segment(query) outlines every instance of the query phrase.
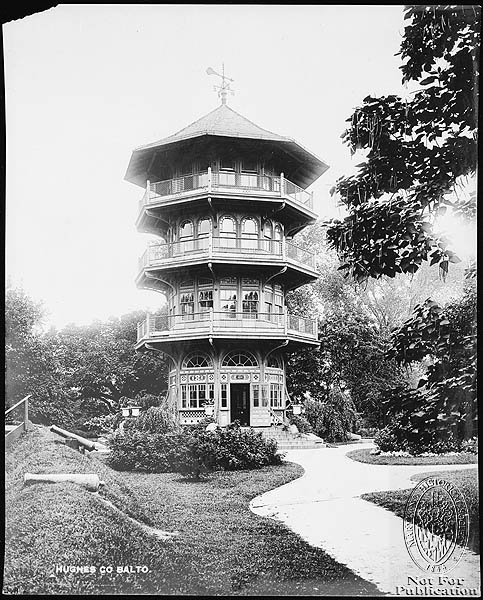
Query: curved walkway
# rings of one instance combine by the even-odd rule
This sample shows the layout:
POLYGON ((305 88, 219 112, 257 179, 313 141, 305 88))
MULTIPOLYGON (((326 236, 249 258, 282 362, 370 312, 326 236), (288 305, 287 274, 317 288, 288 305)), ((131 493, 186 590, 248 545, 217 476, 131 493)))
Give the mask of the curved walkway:
MULTIPOLYGON (((391 512, 370 502, 360 499, 359 495, 371 492, 412 488, 416 483, 409 478, 418 473, 474 468, 478 465, 447 465, 401 466, 372 465, 354 461, 345 455, 356 448, 352 443, 334 448, 287 451, 286 460, 299 464, 306 470, 302 477, 253 499, 249 508, 256 514, 281 521, 315 547, 320 547, 339 562, 346 565, 362 578, 372 582, 384 593, 397 595, 397 586, 408 586, 408 577, 420 578, 431 576, 418 569, 411 560, 407 552, 403 536, 403 520, 391 512)), ((467 549, 459 565, 448 575, 464 579, 463 588, 480 588, 479 556, 467 549)), ((372 448, 372 443, 357 444, 357 449, 372 448)), ((434 583, 438 585, 437 576, 433 576, 434 583)))

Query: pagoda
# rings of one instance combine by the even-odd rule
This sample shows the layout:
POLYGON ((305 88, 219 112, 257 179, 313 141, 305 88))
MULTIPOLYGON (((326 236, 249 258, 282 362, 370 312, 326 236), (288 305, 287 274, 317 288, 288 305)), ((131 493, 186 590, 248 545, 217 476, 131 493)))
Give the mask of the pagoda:
POLYGON ((136 349, 143 351, 159 351, 170 357, 168 396, 181 424, 196 424, 210 413, 221 427, 237 420, 242 426, 266 427, 283 421, 288 401, 283 354, 300 347, 318 347, 317 320, 289 314, 285 304, 286 293, 317 279, 315 255, 293 242, 293 236, 316 221, 312 193, 305 189, 327 170, 328 165, 291 139, 263 129, 230 108, 226 102, 227 84, 221 88, 221 106, 173 135, 135 149, 132 154, 125 179, 143 188, 136 225, 138 231, 156 235, 157 241, 149 244, 139 261, 137 287, 159 291, 166 297, 164 314, 147 316, 138 326, 136 349))

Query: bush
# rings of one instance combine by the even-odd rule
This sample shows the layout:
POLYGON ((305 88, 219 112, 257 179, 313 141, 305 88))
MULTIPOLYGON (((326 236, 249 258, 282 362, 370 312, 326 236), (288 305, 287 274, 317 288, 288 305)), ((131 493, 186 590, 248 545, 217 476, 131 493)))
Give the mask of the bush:
POLYGON ((138 417, 127 419, 124 426, 125 431, 132 430, 148 432, 158 434, 167 433, 171 431, 175 431, 179 429, 179 427, 173 417, 172 412, 166 405, 161 405, 159 406, 151 406, 146 411, 141 413, 138 417))
POLYGON ((349 395, 336 388, 330 390, 326 398, 319 400, 306 399, 304 404, 305 408, 305 417, 313 429, 314 433, 329 442, 334 442, 347 441, 349 432, 358 425, 359 418, 354 405, 349 395))
POLYGON ((374 439, 375 443, 383 452, 402 451, 407 452, 412 455, 417 455, 425 453, 443 454, 449 452, 460 452, 463 448, 463 444, 452 432, 445 432, 444 437, 440 432, 436 430, 424 432, 424 435, 417 435, 417 432, 408 432, 401 422, 401 418, 397 417, 393 422, 378 432, 374 439))
POLYGON ((110 440, 109 464, 117 470, 130 470, 150 472, 177 472, 198 479, 201 475, 214 470, 227 470, 254 469, 281 463, 282 457, 277 451, 276 441, 264 439, 261 434, 250 430, 244 431, 237 425, 209 432, 197 425, 179 431, 164 434, 138 430, 133 428, 114 434, 110 440))
POLYGON ((374 439, 375 444, 377 445, 382 452, 391 452, 401 450, 400 443, 398 439, 392 430, 391 426, 387 426, 380 431, 379 430, 374 439))
POLYGON ((294 415, 287 411, 287 416, 291 424, 295 424, 297 428, 300 433, 313 433, 314 431, 312 426, 308 420, 304 416, 294 415))
POLYGON ((110 466, 115 469, 121 471, 168 472, 173 471, 173 466, 181 449, 181 442, 179 434, 156 434, 132 429, 122 432, 118 431, 112 435, 109 441, 110 452, 108 459, 110 466))
POLYGON ((461 445, 461 450, 464 452, 468 452, 474 454, 478 454, 478 438, 475 437, 467 440, 464 440, 461 445))
POLYGON ((361 435, 362 438, 373 438, 378 434, 380 430, 378 428, 374 427, 359 427, 356 432, 357 434, 361 435))
POLYGON ((81 429, 86 432, 93 435, 98 435, 108 433, 114 430, 117 424, 117 415, 113 414, 107 415, 94 417, 82 423, 81 429))

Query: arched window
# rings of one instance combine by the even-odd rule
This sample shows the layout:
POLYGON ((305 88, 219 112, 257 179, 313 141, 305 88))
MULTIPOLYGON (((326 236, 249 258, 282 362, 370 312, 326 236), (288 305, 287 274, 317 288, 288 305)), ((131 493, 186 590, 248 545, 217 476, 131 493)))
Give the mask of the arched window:
POLYGON ((247 351, 232 350, 224 357, 222 365, 224 367, 258 367, 258 362, 255 356, 251 353, 247 351))
POLYGON ((222 246, 231 248, 236 246, 236 223, 235 219, 229 216, 225 216, 220 219, 220 238, 222 238, 221 243, 222 246))
POLYGON ((242 224, 242 243, 244 249, 256 249, 258 246, 258 224, 256 220, 248 217, 243 219, 242 224))
POLYGON ((278 224, 277 223, 274 229, 274 239, 281 242, 282 240, 282 230, 280 225, 278 224))
POLYGON ((187 369, 194 368, 208 368, 212 367, 212 363, 211 359, 207 356, 203 354, 192 353, 186 357, 183 363, 183 368, 187 369))
POLYGON ((198 248, 201 249, 208 248, 209 242, 209 236, 211 232, 211 219, 206 217, 201 219, 198 223, 197 231, 198 243, 198 248))
POLYGON ((180 253, 193 250, 193 233, 194 235, 193 225, 191 221, 184 221, 180 226, 180 230, 179 237, 180 241, 179 248, 180 253))
POLYGON ((183 321, 190 320, 194 319, 194 280, 185 280, 180 283, 179 297, 181 318, 183 321))
POLYGON ((281 363, 280 358, 272 353, 268 356, 267 361, 267 367, 276 368, 281 369, 281 363))
MULTIPOLYGON (((264 222, 263 231, 263 250, 266 252, 273 253, 272 242, 273 234, 273 230, 272 223, 268 220, 264 222)), ((278 250, 276 247, 275 251, 277 252, 278 250)))
POLYGON ((184 238, 193 237, 193 225, 191 221, 184 221, 180 226, 180 238, 184 238))

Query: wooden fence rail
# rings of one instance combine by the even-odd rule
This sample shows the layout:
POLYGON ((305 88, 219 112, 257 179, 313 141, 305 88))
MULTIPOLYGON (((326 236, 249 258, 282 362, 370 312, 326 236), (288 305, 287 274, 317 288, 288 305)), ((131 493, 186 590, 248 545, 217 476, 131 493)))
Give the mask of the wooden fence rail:
POLYGON ((28 431, 28 403, 31 393, 24 398, 5 411, 5 418, 13 411, 23 404, 23 421, 8 426, 5 420, 5 449, 7 449, 22 433, 28 431))

